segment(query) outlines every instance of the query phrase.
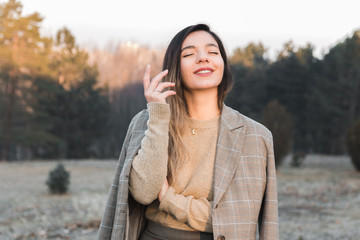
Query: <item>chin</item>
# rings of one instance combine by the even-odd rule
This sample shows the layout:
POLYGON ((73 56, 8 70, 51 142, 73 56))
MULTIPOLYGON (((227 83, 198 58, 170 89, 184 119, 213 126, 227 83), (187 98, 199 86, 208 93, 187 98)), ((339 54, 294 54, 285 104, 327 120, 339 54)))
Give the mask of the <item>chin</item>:
POLYGON ((208 85, 206 86, 195 86, 189 89, 191 92, 191 90, 196 91, 203 91, 212 90, 216 90, 218 89, 218 85, 208 85))

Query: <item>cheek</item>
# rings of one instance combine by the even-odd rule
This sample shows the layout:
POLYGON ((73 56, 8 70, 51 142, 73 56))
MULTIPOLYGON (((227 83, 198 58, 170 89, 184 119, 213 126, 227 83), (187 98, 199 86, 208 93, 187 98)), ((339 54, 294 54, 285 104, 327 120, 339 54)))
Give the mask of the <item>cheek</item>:
POLYGON ((220 70, 219 73, 221 76, 222 79, 224 72, 224 63, 222 59, 221 59, 218 64, 218 69, 220 70))
POLYGON ((188 77, 191 73, 191 68, 190 68, 188 63, 186 61, 182 61, 181 64, 180 68, 181 74, 183 78, 184 79, 188 78, 188 77))
POLYGON ((220 57, 221 58, 217 59, 216 64, 218 68, 223 70, 224 68, 224 62, 222 58, 220 57))

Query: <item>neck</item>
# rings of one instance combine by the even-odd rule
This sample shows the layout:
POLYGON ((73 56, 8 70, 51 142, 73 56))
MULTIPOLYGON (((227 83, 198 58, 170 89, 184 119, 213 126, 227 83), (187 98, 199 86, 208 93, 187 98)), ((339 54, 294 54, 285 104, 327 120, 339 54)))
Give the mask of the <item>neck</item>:
POLYGON ((219 115, 220 114, 220 110, 217 102, 218 98, 217 93, 217 88, 216 91, 194 91, 190 92, 186 91, 184 93, 190 118, 201 120, 208 120, 213 118, 219 115))

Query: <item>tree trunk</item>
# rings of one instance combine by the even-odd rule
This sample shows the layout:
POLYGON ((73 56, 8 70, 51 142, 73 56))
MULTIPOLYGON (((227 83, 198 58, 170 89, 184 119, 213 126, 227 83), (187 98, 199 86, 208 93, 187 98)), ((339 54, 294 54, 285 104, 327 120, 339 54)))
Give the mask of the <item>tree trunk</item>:
POLYGON ((3 127, 4 137, 5 135, 4 149, 2 153, 2 161, 7 161, 5 160, 9 159, 9 155, 10 145, 12 141, 12 137, 13 117, 13 109, 14 111, 17 83, 17 79, 15 71, 11 71, 10 74, 10 83, 8 99, 8 107, 6 112, 5 115, 3 127))

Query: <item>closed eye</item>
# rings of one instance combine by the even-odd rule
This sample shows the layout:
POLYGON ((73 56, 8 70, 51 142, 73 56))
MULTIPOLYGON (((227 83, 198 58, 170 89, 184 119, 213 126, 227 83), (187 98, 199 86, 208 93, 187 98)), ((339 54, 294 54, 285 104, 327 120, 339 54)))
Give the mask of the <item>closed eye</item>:
POLYGON ((214 54, 218 55, 220 53, 216 52, 210 52, 210 54, 214 54))
POLYGON ((187 54, 182 56, 185 57, 183 58, 190 56, 194 54, 187 54))

